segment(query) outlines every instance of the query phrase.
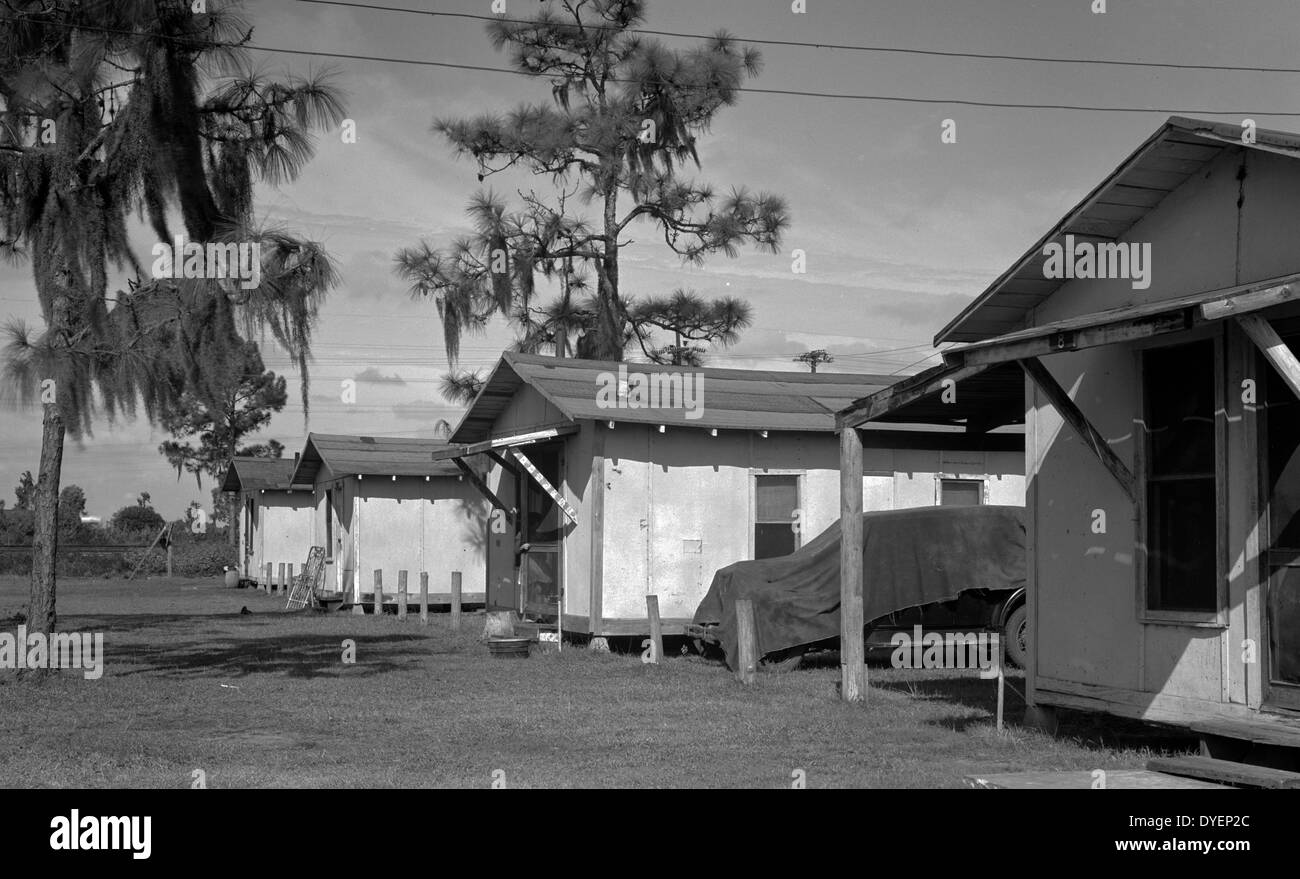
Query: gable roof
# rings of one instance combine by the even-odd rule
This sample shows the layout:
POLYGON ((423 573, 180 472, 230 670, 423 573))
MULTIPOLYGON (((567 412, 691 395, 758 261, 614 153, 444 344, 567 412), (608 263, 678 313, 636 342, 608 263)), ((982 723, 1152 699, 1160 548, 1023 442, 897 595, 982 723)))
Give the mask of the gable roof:
POLYGON ((267 490, 288 490, 292 488, 295 463, 292 459, 280 459, 243 456, 233 457, 226 470, 220 490, 224 492, 233 492, 267 490))
POLYGON ((461 476, 461 470, 451 461, 432 461, 432 453, 447 448, 447 442, 429 439, 358 436, 310 433, 293 476, 295 483, 316 484, 322 466, 326 466, 334 476, 461 476))
POLYGON ((835 431, 835 413, 858 399, 898 381, 898 376, 746 370, 569 359, 509 352, 505 352, 450 438, 452 443, 474 443, 488 438, 494 424, 523 386, 531 387, 571 421, 579 419, 704 428, 803 431, 835 431), (605 408, 597 403, 602 373, 617 375, 621 366, 631 374, 665 374, 702 375, 701 418, 691 419, 684 408, 605 408))
POLYGON ((1173 116, 1018 260, 935 336, 935 344, 976 341, 1023 329, 1029 313, 1062 286, 1066 279, 1045 278, 1043 246, 1065 235, 1098 240, 1117 240, 1160 204, 1172 192, 1227 150, 1254 149, 1300 158, 1300 135, 1258 128, 1254 144, 1243 144, 1241 125, 1173 116))

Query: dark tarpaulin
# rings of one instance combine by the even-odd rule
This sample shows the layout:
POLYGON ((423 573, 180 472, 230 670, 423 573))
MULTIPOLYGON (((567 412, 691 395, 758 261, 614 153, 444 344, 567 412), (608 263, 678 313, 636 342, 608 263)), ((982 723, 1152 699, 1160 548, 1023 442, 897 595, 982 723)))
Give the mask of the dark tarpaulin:
MULTIPOLYGON (((967 507, 933 507, 863 513, 863 587, 864 619, 868 622, 911 607, 950 600, 969 589, 1016 589, 1025 581, 1025 536, 1022 506, 971 506, 967 507)), ((718 571, 693 620, 698 624, 715 624, 729 666, 734 669, 737 661, 736 599, 749 598, 754 605, 759 656, 840 636, 840 527, 838 522, 789 556, 735 563, 718 571)))

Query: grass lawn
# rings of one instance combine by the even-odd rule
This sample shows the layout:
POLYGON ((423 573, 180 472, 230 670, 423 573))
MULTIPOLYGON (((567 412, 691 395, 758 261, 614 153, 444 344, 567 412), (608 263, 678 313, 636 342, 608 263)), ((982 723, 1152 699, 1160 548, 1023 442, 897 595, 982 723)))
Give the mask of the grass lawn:
MULTIPOLYGON (((1017 727, 1024 703, 1008 688, 1009 730, 1000 737, 993 726, 994 685, 967 672, 911 671, 872 666, 867 704, 850 707, 836 700, 837 667, 824 665, 781 675, 762 675, 755 687, 741 687, 720 663, 673 655, 659 667, 642 664, 638 655, 598 654, 576 647, 523 660, 493 659, 478 641, 482 617, 468 614, 463 634, 452 633, 441 615, 422 628, 417 614, 407 618, 283 612, 283 598, 223 587, 217 580, 154 579, 140 582, 69 580, 59 582, 60 631, 104 632, 105 671, 98 681, 71 670, 39 680, 0 669, 0 787, 189 787, 194 770, 203 770, 209 787, 488 787, 502 772, 508 787, 782 787, 801 769, 809 787, 957 787, 966 773, 1043 769, 1139 769, 1153 751, 1186 746, 1142 727, 1079 718, 1056 739, 1017 727), (342 662, 344 639, 356 641, 356 664, 342 662)), ((0 577, 0 630, 16 631, 12 616, 26 605, 26 579, 0 577)), ((1008 682, 1023 691, 1019 675, 1008 682)))

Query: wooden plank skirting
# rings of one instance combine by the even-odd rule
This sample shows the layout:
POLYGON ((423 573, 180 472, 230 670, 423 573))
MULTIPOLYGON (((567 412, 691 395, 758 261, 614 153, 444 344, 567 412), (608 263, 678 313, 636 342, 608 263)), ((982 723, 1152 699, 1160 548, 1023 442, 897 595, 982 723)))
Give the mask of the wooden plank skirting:
POLYGON ((1035 704, 1090 711, 1098 711, 1135 719, 1187 727, 1200 720, 1242 720, 1260 716, 1259 711, 1244 704, 1215 702, 1171 695, 1146 693, 1120 688, 1105 687, 1041 677, 1035 679, 1035 704))

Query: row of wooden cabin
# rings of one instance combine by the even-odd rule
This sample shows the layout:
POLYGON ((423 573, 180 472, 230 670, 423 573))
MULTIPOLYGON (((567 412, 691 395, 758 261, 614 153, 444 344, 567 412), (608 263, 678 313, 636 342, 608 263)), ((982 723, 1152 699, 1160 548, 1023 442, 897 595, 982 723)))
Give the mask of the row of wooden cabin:
POLYGON ((389 593, 393 593, 399 571, 430 574, 431 599, 439 604, 448 600, 451 572, 461 573, 465 604, 483 603, 488 504, 452 461, 433 461, 433 454, 447 448, 445 443, 424 439, 311 434, 293 461, 236 457, 228 469, 222 490, 238 492, 241 498, 242 576, 259 583, 267 562, 304 562, 312 546, 325 548, 323 591, 341 595, 352 604, 372 601, 375 569, 386 572, 389 593))
MULTIPOLYGON (((465 602, 516 610, 552 622, 561 615, 565 631, 601 636, 647 634, 646 594, 657 594, 665 633, 679 632, 690 621, 716 570, 737 560, 786 554, 832 525, 838 516, 839 472, 835 411, 898 380, 882 376, 624 365, 633 375, 699 383, 699 410, 673 405, 654 409, 614 405, 597 392, 621 364, 507 353, 448 441, 312 434, 292 463, 236 458, 223 486, 243 495, 243 575, 256 581, 266 562, 305 560, 309 546, 325 546, 327 587, 353 602, 368 602, 374 572, 428 572, 435 589, 461 571, 465 602)), ((978 434, 950 426, 880 424, 868 429, 867 469, 862 480, 866 510, 960 503, 1022 504, 1023 433, 1016 427, 978 434)))
MULTIPOLYGON (((1300 366, 1293 352, 1300 333, 1300 136, 1175 117, 1162 126, 937 336, 945 364, 911 378, 702 369, 704 412, 605 406, 595 391, 618 364, 506 354, 447 443, 312 435, 295 468, 262 483, 260 465, 240 460, 230 469, 245 500, 247 576, 271 555, 304 557, 308 543, 328 544, 336 588, 360 597, 367 568, 430 570, 436 579, 454 564, 481 587, 487 606, 562 617, 565 629, 598 635, 646 633, 645 594, 656 593, 668 633, 688 621, 716 569, 733 561, 789 551, 839 518, 840 444, 862 443, 862 508, 876 510, 952 502, 1026 503, 1028 528, 1029 700, 1032 709, 1077 708, 1182 724, 1300 713, 1300 366), (1083 242, 1118 260, 1116 245, 1151 245, 1147 279, 1055 276, 1044 267, 1052 246, 1083 242)), ((628 366, 642 374, 672 372, 671 367, 628 366)))

